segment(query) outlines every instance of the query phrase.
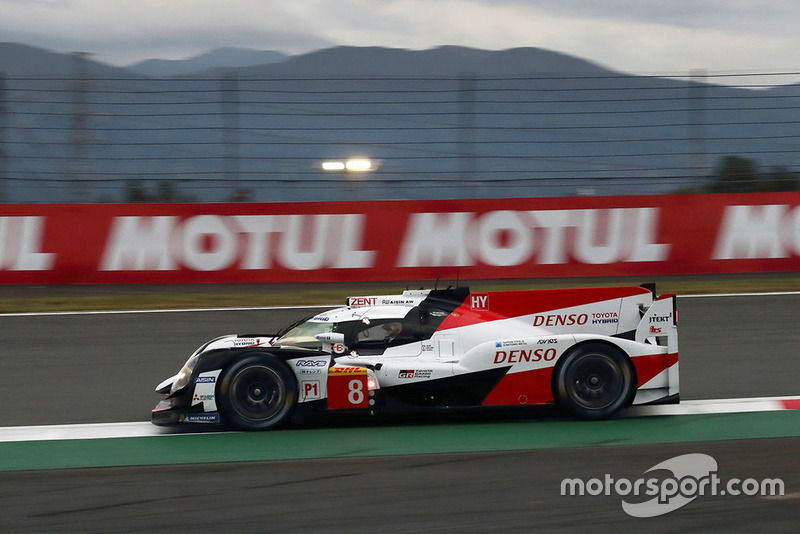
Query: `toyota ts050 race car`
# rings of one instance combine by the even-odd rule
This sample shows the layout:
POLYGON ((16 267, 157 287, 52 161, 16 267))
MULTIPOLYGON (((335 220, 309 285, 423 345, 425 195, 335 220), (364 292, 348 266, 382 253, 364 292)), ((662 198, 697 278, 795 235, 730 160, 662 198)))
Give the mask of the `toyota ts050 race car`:
POLYGON ((425 409, 556 404, 577 417, 592 419, 609 417, 631 404, 679 402, 676 299, 673 295, 656 296, 654 284, 637 287, 472 292, 467 288, 404 291, 399 295, 349 297, 345 307, 329 310, 288 327, 276 335, 224 336, 205 343, 193 353, 178 374, 157 385, 156 391, 166 396, 151 413, 153 424, 223 423, 242 429, 270 429, 309 411, 360 411, 370 413, 425 409))

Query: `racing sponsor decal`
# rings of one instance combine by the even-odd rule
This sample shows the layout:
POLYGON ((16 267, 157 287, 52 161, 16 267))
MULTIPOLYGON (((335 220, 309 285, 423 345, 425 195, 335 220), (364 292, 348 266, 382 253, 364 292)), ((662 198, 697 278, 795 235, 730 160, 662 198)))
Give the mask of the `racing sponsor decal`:
POLYGON ((519 346, 527 346, 527 342, 523 340, 506 340, 508 341, 496 342, 495 345, 496 347, 519 346))
POLYGON ((306 359, 296 360, 295 367, 304 367, 308 368, 323 367, 327 366, 328 364, 327 360, 318 360, 306 359))
POLYGON ((295 362, 295 366, 297 368, 297 373, 301 375, 320 375, 325 373, 325 368, 328 364, 328 360, 318 359, 300 359, 295 362))
POLYGON ((179 422, 198 423, 217 423, 221 422, 220 414, 216 413, 208 413, 206 414, 185 414, 180 416, 179 422))
MULTIPOLYGON (((794 205, 782 203, 790 196, 785 196, 780 199, 780 203, 756 205, 725 205, 711 258, 715 260, 757 260, 761 259, 778 260, 800 257, 800 206, 794 205)), ((743 203, 751 203, 745 198, 740 198, 743 203)))
POLYGON ((373 296, 365 297, 352 297, 348 298, 348 305, 352 307, 358 307, 384 305, 396 305, 405 306, 417 304, 420 300, 419 298, 415 299, 406 297, 379 297, 373 296))
POLYGON ((432 377, 433 371, 432 369, 424 369, 420 370, 400 370, 397 378, 406 379, 429 379, 432 377))
POLYGON ((348 301, 349 306, 375 306, 377 303, 377 297, 351 297, 348 301))
POLYGON ((619 317, 617 312, 610 311, 608 312, 595 312, 591 313, 592 324, 617 324, 619 321, 619 317))
POLYGON ((584 313, 578 314, 572 313, 574 314, 560 314, 538 315, 534 315, 533 326, 536 327, 543 327, 566 326, 583 325, 587 323, 589 319, 588 314, 584 313))
POLYGON ((544 361, 553 361, 557 355, 557 350, 554 348, 531 349, 499 350, 495 352, 493 364, 509 364, 544 361))
POLYGON ((195 386, 192 401, 192 405, 197 405, 202 403, 203 409, 207 412, 212 412, 216 410, 215 391, 215 386, 220 370, 214 370, 202 374, 195 379, 195 386))
POLYGON ((234 348, 239 348, 254 347, 261 346, 266 344, 266 340, 259 338, 235 338, 232 342, 234 348))
POLYGON ((366 375, 367 373, 367 369, 363 367, 356 366, 342 367, 335 366, 328 369, 329 376, 343 376, 366 375))
POLYGON ((404 299, 380 299, 380 304, 383 305, 403 305, 403 306, 416 304, 417 301, 412 299, 404 299))
POLYGON ((45 222, 45 217, 35 216, 21 216, 19 217, 0 217, 0 270, 21 271, 47 271, 53 268, 57 256, 51 252, 44 252, 41 247, 45 222))
POLYGON ((650 316, 648 322, 649 326, 648 333, 651 335, 659 335, 666 334, 668 328, 672 322, 672 312, 665 315, 656 315, 650 316))
MULTIPOLYGON (((213 204, 111 205, 94 204, 4 205, 0 223, 0 266, 5 284, 112 283, 303 282, 453 278, 527 278, 577 276, 639 276, 698 273, 799 271, 800 267, 800 240, 796 230, 800 221, 800 192, 634 197, 492 199, 367 202, 213 204), (398 239, 383 238, 389 227, 398 239)), ((499 307, 492 292, 491 303, 465 302, 477 311, 488 304, 493 312, 499 307)), ((570 307, 563 303, 537 312, 570 307)), ((380 305, 379 298, 360 305, 380 305)))

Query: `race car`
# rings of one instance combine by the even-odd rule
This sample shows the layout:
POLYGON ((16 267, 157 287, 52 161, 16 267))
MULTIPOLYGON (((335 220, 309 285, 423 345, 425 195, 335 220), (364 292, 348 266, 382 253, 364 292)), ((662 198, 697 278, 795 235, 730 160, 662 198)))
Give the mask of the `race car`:
POLYGON ((656 296, 654 283, 636 287, 617 287, 471 292, 469 288, 410 290, 394 295, 348 297, 346 306, 326 311, 289 326, 275 335, 228 335, 206 342, 191 355, 179 373, 158 385, 155 391, 166 396, 151 413, 153 424, 221 423, 243 430, 272 429, 310 412, 324 411, 374 413, 455 408, 555 404, 580 419, 609 418, 631 404, 679 403, 677 312, 675 295, 656 296))

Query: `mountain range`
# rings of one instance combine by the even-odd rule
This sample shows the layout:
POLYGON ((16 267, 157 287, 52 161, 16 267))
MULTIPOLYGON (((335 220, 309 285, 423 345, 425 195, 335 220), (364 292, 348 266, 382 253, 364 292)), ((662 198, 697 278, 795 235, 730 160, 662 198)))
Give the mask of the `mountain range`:
POLYGON ((0 133, 7 147, 0 171, 0 186, 11 201, 125 200, 132 184, 200 201, 225 200, 241 189, 252 200, 296 200, 567 195, 579 193, 606 194, 654 193, 672 190, 708 177, 719 159, 731 154, 753 158, 763 165, 797 168, 796 150, 800 127, 800 85, 754 90, 691 81, 624 74, 586 60, 535 47, 495 51, 449 46, 420 51, 374 47, 335 47, 292 57, 275 51, 223 48, 183 60, 148 60, 121 68, 94 61, 91 55, 61 54, 16 43, 0 43, 0 73, 4 79, 0 133), (371 157, 380 168, 368 175, 331 175, 320 172, 322 160, 357 156, 371 157))
POLYGON ((258 50, 232 47, 223 47, 189 58, 178 60, 150 59, 132 64, 126 67, 130 71, 143 75, 153 77, 164 77, 188 75, 194 73, 224 69, 256 66, 282 62, 289 57, 282 52, 258 50))

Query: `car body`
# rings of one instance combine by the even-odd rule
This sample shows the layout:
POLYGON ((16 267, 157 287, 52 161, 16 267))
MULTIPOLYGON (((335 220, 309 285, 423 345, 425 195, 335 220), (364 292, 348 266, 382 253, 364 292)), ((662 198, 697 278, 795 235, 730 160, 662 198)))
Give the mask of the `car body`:
POLYGON ((677 314, 675 295, 656 296, 654 284, 644 286, 472 292, 467 288, 404 291, 398 295, 348 297, 346 306, 326 311, 290 326, 276 335, 228 335, 209 341, 194 352, 178 374, 159 384, 156 391, 166 396, 151 413, 153 424, 220 423, 248 430, 274 428, 303 413, 323 411, 390 412, 451 408, 556 404, 577 417, 592 419, 610 417, 631 404, 674 403, 679 400, 677 314))

